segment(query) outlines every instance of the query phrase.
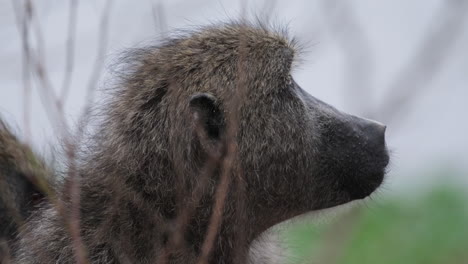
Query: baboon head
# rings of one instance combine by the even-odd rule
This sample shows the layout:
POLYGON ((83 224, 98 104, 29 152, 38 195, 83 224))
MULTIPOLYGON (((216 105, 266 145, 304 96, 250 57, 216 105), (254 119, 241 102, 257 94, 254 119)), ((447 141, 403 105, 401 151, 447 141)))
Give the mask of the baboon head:
MULTIPOLYGON (((344 113, 310 95, 297 84, 291 75, 291 68, 297 54, 294 41, 290 41, 281 33, 269 31, 266 27, 232 23, 221 27, 209 27, 185 36, 179 36, 158 47, 134 51, 131 66, 133 70, 127 78, 117 100, 109 124, 119 137, 113 139, 113 143, 118 146, 112 152, 115 158, 120 157, 127 167, 140 167, 140 172, 127 174, 139 178, 138 184, 145 183, 145 193, 163 196, 181 186, 179 180, 183 179, 185 187, 193 186, 214 145, 224 143, 232 125, 230 118, 235 117, 237 150, 234 167, 240 168, 245 186, 246 213, 251 221, 262 230, 278 222, 302 213, 345 203, 368 196, 382 183, 389 158, 384 138, 385 126, 379 123, 344 113), (171 172, 182 177, 170 177, 171 172)), ((209 182, 215 190, 219 175, 218 170, 209 182)))

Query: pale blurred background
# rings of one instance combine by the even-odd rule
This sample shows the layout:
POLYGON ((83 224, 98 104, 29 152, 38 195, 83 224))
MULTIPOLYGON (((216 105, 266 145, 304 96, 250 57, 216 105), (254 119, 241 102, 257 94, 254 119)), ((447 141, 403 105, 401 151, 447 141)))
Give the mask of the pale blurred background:
MULTIPOLYGON (((376 119, 388 125, 387 143, 392 152, 392 160, 387 181, 381 193, 391 195, 408 194, 441 183, 452 182, 468 188, 468 123, 465 115, 468 111, 468 36, 467 1, 413 0, 372 1, 290 0, 235 1, 231 0, 157 0, 123 1, 84 0, 74 1, 52 0, 32 1, 33 6, 28 37, 33 56, 41 60, 49 83, 44 87, 36 71, 32 68, 30 78, 31 92, 25 90, 24 48, 22 41, 25 35, 22 26, 25 0, 0 0, 0 113, 15 130, 39 152, 48 155, 51 145, 55 144, 60 128, 47 116, 47 100, 41 97, 42 88, 52 89, 59 95, 68 82, 64 81, 67 71, 71 73, 69 91, 64 108, 66 122, 71 126, 77 123, 82 112, 88 87, 93 86, 92 73, 106 72, 121 52, 137 45, 152 43, 174 29, 186 28, 238 18, 244 15, 250 18, 257 16, 279 25, 287 25, 291 35, 296 37, 305 47, 302 62, 292 73, 298 83, 311 94, 347 112, 376 119), (76 25, 72 30, 72 45, 69 41, 70 21, 75 21, 76 25), (108 16, 108 26, 100 24, 108 16), (105 56, 103 65, 95 62, 105 56), (70 20, 70 14, 76 14, 76 20, 70 20), (448 170, 452 173, 433 173, 448 170)), ((97 89, 103 88, 112 75, 104 74, 97 83, 97 89)), ((100 93, 93 100, 99 103, 100 93)))

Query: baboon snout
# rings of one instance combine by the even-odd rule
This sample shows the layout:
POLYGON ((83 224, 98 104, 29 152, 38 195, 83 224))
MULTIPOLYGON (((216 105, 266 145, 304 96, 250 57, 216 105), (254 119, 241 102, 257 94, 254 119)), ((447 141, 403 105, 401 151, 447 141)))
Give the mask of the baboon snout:
POLYGON ((366 143, 370 148, 376 148, 376 150, 381 149, 385 150, 385 136, 386 126, 376 121, 371 120, 365 118, 355 117, 355 121, 354 123, 357 128, 364 137, 365 137, 366 143))
POLYGON ((354 180, 357 183, 350 192, 352 199, 358 199, 365 198, 378 188, 382 182, 385 174, 386 168, 389 162, 389 157, 386 145, 385 138, 386 126, 376 121, 358 117, 352 116, 351 125, 355 135, 358 135, 353 145, 354 151, 351 151, 357 161, 355 171, 361 171, 354 180))

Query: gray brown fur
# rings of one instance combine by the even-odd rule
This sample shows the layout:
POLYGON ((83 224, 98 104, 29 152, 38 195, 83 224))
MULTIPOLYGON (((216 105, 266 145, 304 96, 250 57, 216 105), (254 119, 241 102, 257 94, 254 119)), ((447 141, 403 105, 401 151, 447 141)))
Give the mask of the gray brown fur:
POLYGON ((41 181, 46 180, 45 176, 50 173, 42 161, 36 156, 28 145, 22 143, 0 119, 0 263, 4 263, 9 256, 11 251, 9 247, 22 226, 33 210, 44 197, 44 193, 40 188, 41 181))
MULTIPOLYGON (((216 108, 223 120, 217 125, 223 133, 228 102, 237 95, 238 81, 242 77, 245 96, 240 105, 237 139, 238 147, 236 166, 242 169, 246 189, 243 207, 237 206, 239 189, 232 184, 223 210, 223 222, 213 248, 210 263, 223 263, 244 262, 249 244, 263 231, 275 224, 302 213, 343 203, 369 195, 381 183, 388 158, 383 142, 370 143, 356 117, 346 115, 308 95, 293 80, 290 73, 296 51, 293 43, 280 33, 271 31, 265 27, 240 23, 207 27, 170 40, 159 46, 137 49, 127 55, 122 81, 112 92, 111 98, 104 108, 104 121, 88 146, 78 167, 81 185, 81 234, 90 263, 153 263, 161 255, 179 208, 184 201, 178 194, 190 194, 200 177, 200 171, 208 156, 194 130, 192 108, 188 105, 194 94, 206 93, 216 99, 216 108), (242 71, 238 70, 240 57, 244 58, 242 71)), ((52 206, 44 206, 29 222, 19 241, 16 263, 75 263, 74 251, 63 219, 52 206)), ((170 257, 170 263, 195 263, 207 228, 219 175, 219 167, 205 187, 205 192, 189 224, 184 237, 186 243, 170 257)), ((61 200, 67 205, 70 201, 67 192, 62 191, 61 200)), ((210 140, 220 140, 215 134, 210 140)))

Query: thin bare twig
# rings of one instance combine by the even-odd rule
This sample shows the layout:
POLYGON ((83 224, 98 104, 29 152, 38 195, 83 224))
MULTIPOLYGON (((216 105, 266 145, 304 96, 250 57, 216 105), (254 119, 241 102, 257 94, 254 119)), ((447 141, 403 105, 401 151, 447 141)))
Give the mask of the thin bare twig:
POLYGON ((325 16, 329 22, 328 24, 334 37, 335 37, 340 48, 343 52, 346 68, 346 80, 343 88, 344 102, 354 108, 360 114, 367 116, 371 114, 373 107, 371 104, 372 100, 373 66, 373 58, 371 46, 368 38, 355 15, 352 5, 348 2, 324 0, 322 4, 325 16))
MULTIPOLYGON (((71 204, 70 215, 66 217, 63 204, 46 185, 45 191, 49 199, 63 218, 71 236, 75 255, 77 263, 88 263, 86 251, 80 236, 80 230, 79 226, 80 222, 79 208, 80 196, 80 186, 76 171, 76 146, 66 132, 68 127, 64 117, 63 106, 64 101, 56 96, 47 75, 44 64, 40 56, 33 56, 29 42, 29 25, 34 13, 34 8, 31 0, 26 0, 24 10, 24 21, 21 25, 21 33, 23 45, 23 51, 25 58, 25 72, 29 73, 33 69, 40 84, 41 90, 40 94, 42 99, 43 105, 51 122, 58 127, 67 148, 67 155, 69 163, 70 195, 70 200, 71 204)), ((105 5, 100 27, 100 34, 98 54, 92 75, 89 82, 86 96, 87 102, 81 124, 76 142, 79 142, 88 118, 95 88, 102 71, 103 59, 107 45, 107 37, 109 14, 112 1, 108 0, 105 5)), ((64 80, 64 87, 68 85, 69 80, 73 63, 73 57, 69 57, 68 61, 66 82, 64 80)), ((17 5, 13 2, 17 18, 21 17, 21 12, 17 5)), ((35 28, 38 39, 42 39, 42 34, 37 24, 35 28)), ((73 37, 69 37, 69 54, 71 54, 73 49, 70 45, 73 45, 73 37)), ((72 24, 76 22, 73 14, 69 21, 72 24)), ((73 4, 72 9, 77 9, 73 4)), ((75 27, 70 24, 71 29, 75 27)), ((29 81, 26 87, 30 86, 29 81)), ((74 35, 73 31, 70 35, 74 35)))
POLYGON ((86 127, 89 121, 94 94, 100 76, 102 71, 104 59, 107 47, 108 37, 109 19, 113 1, 111 0, 107 0, 103 9, 103 13, 101 17, 99 35, 98 54, 94 66, 92 74, 89 81, 86 96, 86 104, 82 115, 81 116, 75 142, 67 144, 67 155, 69 162, 69 169, 68 176, 70 180, 70 196, 71 210, 69 222, 71 231, 73 247, 77 263, 89 263, 88 259, 88 255, 80 234, 80 201, 81 191, 80 178, 77 172, 76 164, 77 158, 77 147, 81 141, 86 127))
POLYGON ((71 79, 73 71, 74 64, 75 42, 75 38, 77 23, 77 12, 78 0, 71 0, 70 3, 69 13, 68 30, 68 34, 66 48, 65 73, 62 85, 59 101, 62 108, 65 104, 71 87, 71 79))
POLYGON ((185 205, 178 213, 175 222, 175 226, 168 239, 167 245, 163 250, 156 263, 161 264, 167 263, 169 256, 181 246, 182 246, 184 236, 187 227, 203 195, 210 180, 219 166, 224 157, 226 147, 221 143, 213 145, 209 140, 202 125, 202 123, 199 119, 199 116, 195 116, 194 125, 195 130, 200 137, 200 144, 207 148, 208 159, 204 164, 202 168, 196 185, 193 190, 187 203, 180 200, 179 206, 185 205))
MULTIPOLYGON (((26 0, 23 7, 19 6, 18 2, 13 0, 13 9, 15 14, 17 25, 21 38, 22 43, 23 65, 24 88, 25 92, 24 111, 25 121, 27 129, 29 129, 29 123, 31 87, 31 76, 34 65, 38 74, 44 82, 42 84, 47 88, 48 82, 47 85, 43 73, 43 68, 38 60, 33 56, 33 52, 30 46, 29 39, 30 33, 30 24, 32 23, 32 19, 34 15, 34 8, 33 4, 30 0, 26 0)), ((55 193, 49 185, 48 181, 45 179, 46 175, 41 174, 38 178, 35 170, 34 173, 28 174, 29 180, 33 183, 44 193, 45 193, 50 202, 57 210, 62 216, 64 211, 61 201, 57 198, 55 193)), ((41 32, 38 26, 36 24, 35 31, 39 43, 42 39, 41 32)), ((45 106, 51 122, 53 118, 51 108, 45 106)), ((22 229, 23 225, 20 225, 20 229, 22 229)), ((38 23, 38 19, 34 22, 38 23)))
POLYGON ((224 206, 228 191, 231 181, 230 173, 234 163, 234 154, 237 148, 236 143, 230 142, 228 145, 227 157, 223 161, 223 171, 220 182, 216 190, 215 197, 215 202, 210 220, 210 222, 206 236, 202 246, 201 256, 197 262, 198 264, 202 264, 207 263, 219 228, 222 221, 222 215, 224 210, 224 206))
MULTIPOLYGON (((237 138, 240 120, 241 103, 246 94, 246 72, 247 46, 245 33, 241 32, 239 42, 239 56, 237 68, 238 74, 237 86, 231 100, 227 102, 227 109, 226 113, 227 129, 225 140, 226 154, 222 162, 222 171, 219 183, 217 187, 214 199, 214 204, 207 232, 201 249, 201 253, 197 263, 202 264, 208 263, 212 250, 222 222, 225 202, 232 180, 232 174, 236 175, 236 179, 240 193, 237 195, 236 206, 236 217, 243 219, 242 213, 237 210, 242 210, 245 186, 244 186, 240 167, 235 166, 238 151, 237 138)), ((237 235, 236 242, 236 246, 241 247, 239 241, 242 242, 246 232, 244 230, 237 235)), ((234 250, 236 261, 242 257, 237 249, 234 250)), ((245 10, 246 4, 243 0, 242 5, 242 15, 246 14, 245 10)), ((245 21, 245 16, 242 17, 245 21)))
POLYGON ((164 7, 163 0, 156 0, 156 4, 154 0, 150 0, 151 4, 152 13, 155 27, 156 30, 163 34, 168 31, 168 26, 167 19, 164 7))
POLYGON ((45 109, 50 122, 53 124, 64 134, 67 125, 63 117, 61 112, 53 108, 58 106, 53 87, 46 74, 45 64, 43 60, 43 39, 39 24, 39 19, 35 13, 34 3, 29 0, 24 0, 24 8, 21 8, 17 2, 13 0, 13 8, 15 15, 22 42, 23 57, 25 58, 23 61, 24 89, 25 93, 24 110, 23 116, 24 114, 25 123, 28 123, 27 127, 29 127, 30 104, 31 86, 31 73, 36 73, 35 77, 39 79, 40 86, 43 91, 40 93, 43 105, 45 109), (34 53, 29 42, 30 30, 30 25, 33 24, 37 40, 38 52, 34 53), (36 18, 34 22, 31 19, 36 18))
MULTIPOLYGON (((30 116, 31 110, 31 81, 30 58, 30 49, 28 43, 29 36, 29 32, 30 14, 28 14, 26 10, 30 10, 31 9, 25 6, 24 10, 23 21, 21 21, 20 15, 20 8, 15 0, 13 0, 13 6, 16 15, 18 28, 21 28, 22 36, 22 47, 23 51, 22 54, 22 58, 23 92, 24 97, 23 106, 23 121, 24 125, 25 141, 28 142, 31 140, 30 116)), ((30 2, 27 2, 25 4, 29 6, 30 2)))
MULTIPOLYGON (((236 202, 236 212, 235 218, 236 224, 234 232, 236 235, 234 242, 233 263, 245 263, 247 255, 246 247, 247 237, 245 227, 247 226, 246 203, 246 185, 242 169, 240 164, 240 160, 237 160, 237 166, 231 169, 230 173, 235 175, 235 193, 234 198, 236 202)), ((237 82, 236 93, 237 97, 232 104, 230 108, 233 112, 234 116, 231 116, 232 120, 232 125, 234 126, 231 137, 236 145, 233 156, 238 159, 237 148, 237 137, 241 115, 241 102, 243 102, 247 92, 247 68, 247 43, 246 34, 241 34, 239 42, 239 59, 237 67, 237 82)), ((243 0, 241 3, 241 16, 242 21, 246 21, 248 0, 243 0)), ((270 6, 270 12, 274 9, 275 1, 271 1, 270 6)))
MULTIPOLYGON (((44 65, 40 57, 34 54, 29 42, 29 27, 35 12, 33 4, 30 0, 26 0, 25 3, 24 10, 19 7, 13 0, 13 5, 16 18, 17 16, 17 21, 23 21, 18 24, 18 29, 21 35, 23 56, 25 56, 24 65, 23 64, 25 75, 27 78, 26 71, 28 75, 32 72, 36 73, 35 77, 39 79, 40 85, 42 92, 40 93, 43 105, 49 119, 52 124, 56 124, 56 126, 61 132, 66 131, 66 123, 61 112, 53 108, 57 106, 57 101, 51 83, 48 79, 44 65)), ((37 25, 35 26, 38 43, 42 38, 42 33, 37 25)), ((27 81, 25 89, 25 94, 31 94, 31 82, 27 81)), ((30 99, 25 99, 25 107, 29 112, 30 99)), ((30 115, 26 113, 25 115, 30 115)))

